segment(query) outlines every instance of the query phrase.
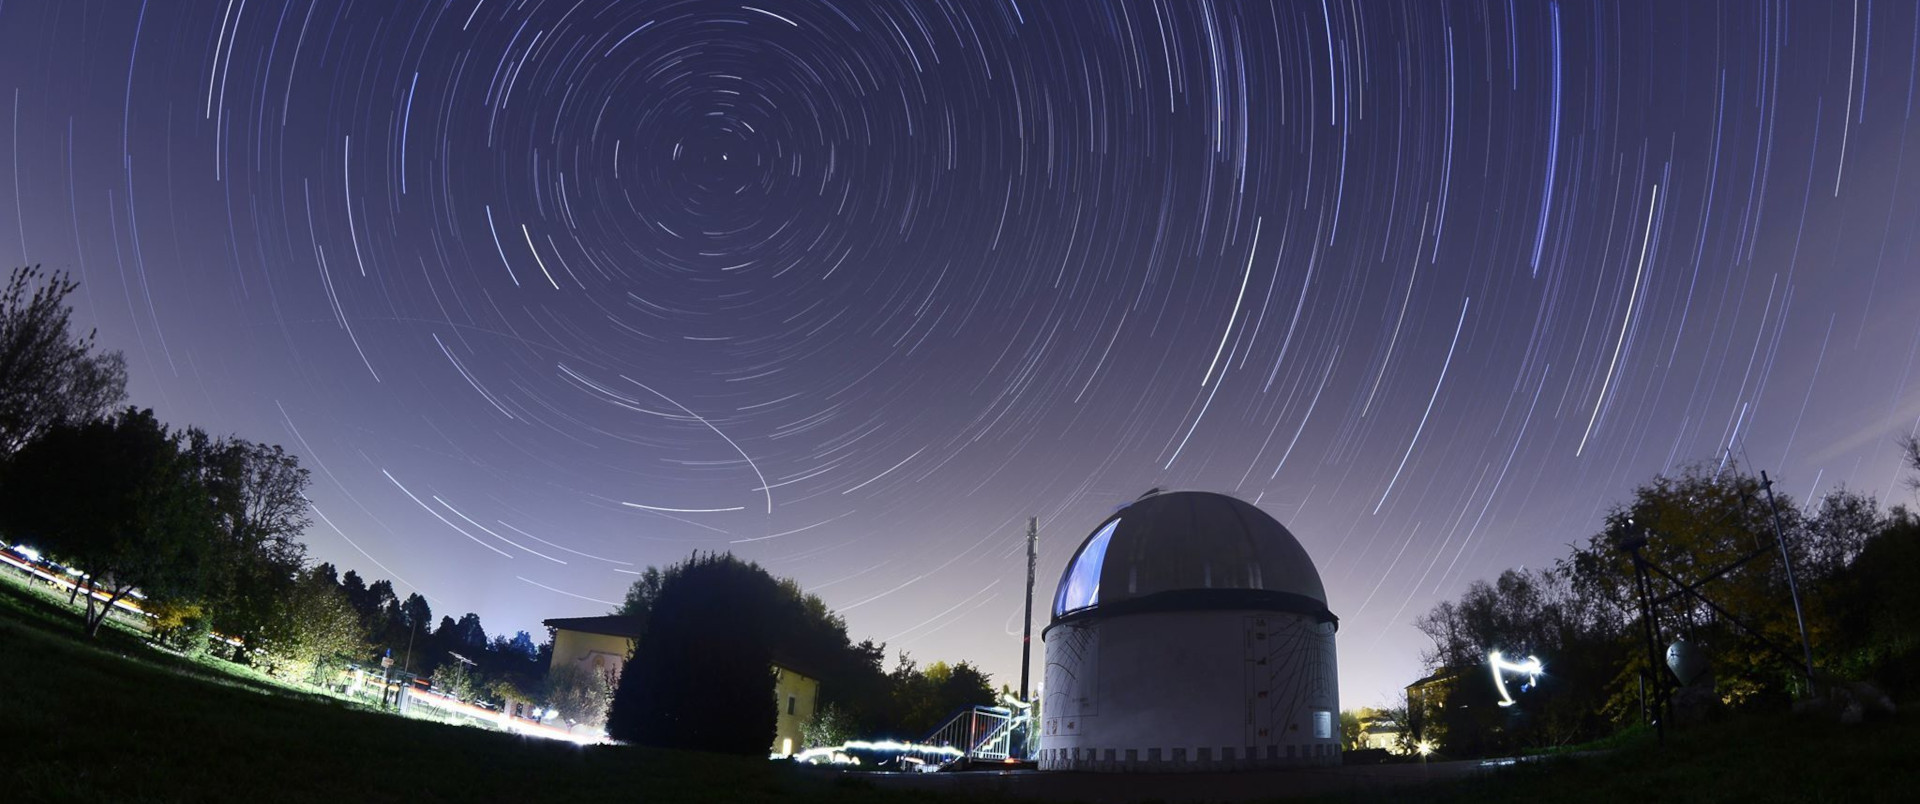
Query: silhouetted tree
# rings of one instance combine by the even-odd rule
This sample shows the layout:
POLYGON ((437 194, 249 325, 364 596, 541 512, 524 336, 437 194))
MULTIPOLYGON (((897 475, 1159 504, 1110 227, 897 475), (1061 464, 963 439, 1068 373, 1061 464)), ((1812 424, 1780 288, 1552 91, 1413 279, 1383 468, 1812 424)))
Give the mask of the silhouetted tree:
POLYGON ((622 674, 608 718, 608 731, 612 737, 639 744, 756 756, 765 754, 772 742, 777 713, 773 701, 771 664, 781 627, 799 621, 798 603, 762 568, 729 555, 696 556, 669 573, 652 603, 650 625, 622 674))
POLYGON ((243 657, 259 649, 268 629, 283 626, 289 615, 284 609, 294 595, 293 584, 305 561, 305 545, 299 540, 310 523, 304 494, 310 475, 283 447, 258 444, 237 438, 216 438, 195 427, 187 430, 187 451, 198 467, 201 481, 207 489, 220 542, 218 581, 209 598, 214 628, 244 643, 243 657))
MULTIPOLYGON (((610 613, 625 616, 644 616, 648 614, 666 579, 666 575, 658 568, 649 565, 643 572, 640 577, 633 581, 626 593, 623 602, 610 613)), ((682 565, 675 565, 667 571, 673 571, 682 565)))
POLYGON ((513 638, 507 641, 504 652, 510 657, 518 661, 533 662, 537 657, 538 650, 529 633, 523 630, 516 632, 513 638))
POLYGON ((1474 581, 1457 601, 1442 601, 1415 623, 1434 643, 1423 656, 1429 670, 1455 671, 1444 709, 1422 715, 1446 751, 1461 753, 1563 742, 1601 734, 1608 724, 1596 712, 1621 725, 1642 719, 1642 678, 1669 679, 1663 662, 1649 669, 1631 555, 1620 548, 1624 538, 1644 536, 1643 556, 1684 582, 1690 582, 1734 618, 1679 592, 1674 583, 1656 575, 1652 581, 1660 643, 1682 636, 1712 656, 1716 697, 1740 707, 1784 702, 1789 690, 1801 684, 1800 637, 1776 537, 1782 541, 1794 565, 1818 676, 1920 678, 1920 635, 1905 626, 1920 607, 1920 530, 1901 509, 1883 518, 1874 499, 1838 488, 1808 510, 1778 494, 1779 529, 1760 483, 1727 467, 1694 465, 1673 476, 1656 477, 1607 514, 1602 530, 1545 571, 1508 570, 1492 583, 1474 581), (1519 707, 1496 708, 1486 653, 1497 649, 1513 657, 1534 653, 1546 661, 1547 671, 1519 707))
POLYGON ((920 739, 946 722, 953 715, 967 707, 994 704, 994 694, 988 677, 966 661, 951 665, 939 660, 922 669, 908 654, 902 653, 889 677, 895 722, 893 731, 910 739, 920 739))
POLYGON ((454 624, 451 649, 457 650, 473 659, 473 655, 485 651, 488 647, 488 638, 478 614, 469 612, 454 624))
POLYGON ((374 617, 379 625, 376 631, 384 632, 399 615, 400 602, 394 593, 391 581, 383 579, 372 582, 367 587, 365 604, 357 607, 367 616, 374 617))
POLYGON ((432 663, 416 660, 432 653, 433 613, 428 601, 417 592, 411 594, 396 608, 396 615, 391 621, 387 644, 393 651, 393 656, 410 672, 420 673, 431 667, 432 663))
POLYGON ((80 335, 73 331, 66 297, 79 286, 59 271, 47 276, 38 266, 15 268, 0 295, 0 460, 13 453, 39 434, 59 425, 76 425, 103 417, 126 398, 126 368, 120 352, 95 353, 93 331, 80 335))
POLYGON ((1878 681, 1900 700, 1910 699, 1920 688, 1920 621, 1913 614, 1920 611, 1920 517, 1896 507, 1879 532, 1866 541, 1856 559, 1831 583, 1836 624, 1832 648, 1836 668, 1848 676, 1878 681))
POLYGON ((114 604, 137 589, 153 600, 192 600, 202 591, 215 546, 209 521, 206 492, 197 479, 192 461, 182 454, 178 439, 149 412, 129 408, 107 421, 54 426, 20 449, 11 460, 0 488, 0 525, 12 538, 28 542, 84 572, 83 583, 109 596, 96 613, 90 596, 85 628, 92 636, 114 604))
POLYGON ((1910 435, 1902 437, 1899 441, 1899 447, 1903 461, 1914 475, 1906 479, 1909 487, 1916 490, 1920 490, 1920 436, 1910 435))
POLYGON ((864 736, 891 736, 906 739, 922 736, 907 733, 893 704, 891 681, 883 668, 885 645, 865 640, 831 652, 821 665, 822 681, 819 696, 819 712, 831 707, 849 732, 864 736))

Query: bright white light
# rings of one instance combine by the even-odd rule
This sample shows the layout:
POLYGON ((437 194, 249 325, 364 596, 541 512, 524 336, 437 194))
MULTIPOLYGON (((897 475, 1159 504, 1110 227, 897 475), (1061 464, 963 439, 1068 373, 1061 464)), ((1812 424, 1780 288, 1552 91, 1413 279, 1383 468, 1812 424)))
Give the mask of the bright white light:
POLYGON ((32 561, 39 562, 42 557, 37 551, 24 545, 15 545, 13 548, 16 552, 32 561))
POLYGON ((1522 692, 1528 691, 1538 683, 1538 676, 1543 670, 1543 664, 1535 656, 1528 656, 1525 662, 1516 663, 1505 660, 1498 650, 1489 653, 1489 661, 1496 686, 1502 698, 1497 704, 1502 707, 1512 706, 1516 702, 1509 694, 1504 681, 1503 670, 1528 674, 1528 682, 1521 687, 1522 692))
POLYGON ((843 753, 849 750, 863 750, 881 752, 892 752, 934 754, 956 758, 964 754, 961 750, 948 746, 939 746, 900 742, 888 740, 875 742, 855 740, 837 746, 812 748, 793 756, 794 760, 804 762, 820 756, 830 756, 836 753, 843 753))

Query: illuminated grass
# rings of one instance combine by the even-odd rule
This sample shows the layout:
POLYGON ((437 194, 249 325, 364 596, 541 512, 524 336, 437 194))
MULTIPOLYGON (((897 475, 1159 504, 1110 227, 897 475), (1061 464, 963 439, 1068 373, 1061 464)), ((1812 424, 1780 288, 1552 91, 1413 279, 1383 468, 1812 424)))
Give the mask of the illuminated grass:
POLYGON ((762 760, 612 746, 587 747, 405 719, 251 678, 227 676, 194 661, 150 649, 131 633, 116 632, 95 643, 83 639, 75 616, 11 583, 0 583, 0 678, 6 685, 5 706, 0 708, 0 762, 5 764, 0 799, 15 801, 149 802, 156 801, 378 802, 591 801, 920 801, 929 798, 842 784, 762 760))

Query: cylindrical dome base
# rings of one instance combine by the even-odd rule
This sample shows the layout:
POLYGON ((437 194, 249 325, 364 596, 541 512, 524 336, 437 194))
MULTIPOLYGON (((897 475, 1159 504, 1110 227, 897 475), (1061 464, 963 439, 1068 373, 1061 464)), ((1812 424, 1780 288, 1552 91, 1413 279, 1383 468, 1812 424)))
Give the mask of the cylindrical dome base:
POLYGON ((1296 613, 1246 610, 1201 610, 1139 613, 1058 622, 1046 632, 1046 665, 1039 767, 1043 770, 1180 772, 1242 770, 1339 764, 1340 758, 1334 624, 1296 613))

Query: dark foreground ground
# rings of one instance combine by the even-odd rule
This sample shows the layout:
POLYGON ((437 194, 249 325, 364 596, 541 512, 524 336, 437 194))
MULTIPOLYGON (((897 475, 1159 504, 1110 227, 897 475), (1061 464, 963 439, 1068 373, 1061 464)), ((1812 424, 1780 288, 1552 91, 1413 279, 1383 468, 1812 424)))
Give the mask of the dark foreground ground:
POLYGON ((844 774, 739 758, 613 746, 585 747, 397 718, 153 651, 129 633, 105 630, 97 643, 81 637, 74 615, 8 582, 0 585, 0 801, 170 802, 174 801, 353 802, 630 801, 958 802, 1033 799, 1068 801, 1210 801, 1306 797, 1319 801, 1581 802, 1586 801, 1920 801, 1920 732, 1911 716, 1848 728, 1817 720, 1780 717, 1702 728, 1658 746, 1636 742, 1602 756, 1544 760, 1494 770, 1474 762, 1361 767, 1232 776, 1107 776, 1083 774, 909 775, 844 774))

